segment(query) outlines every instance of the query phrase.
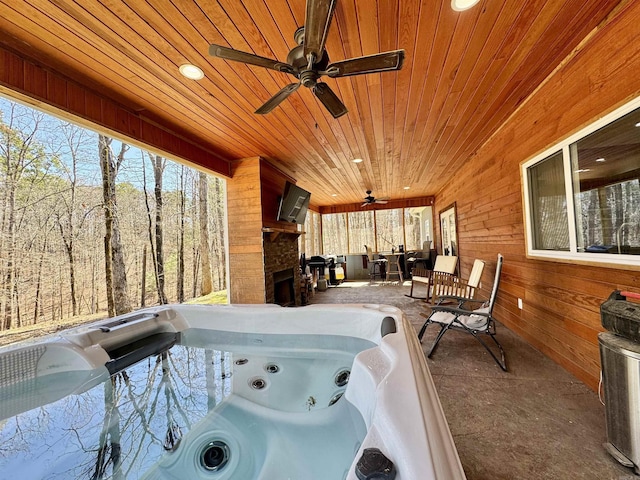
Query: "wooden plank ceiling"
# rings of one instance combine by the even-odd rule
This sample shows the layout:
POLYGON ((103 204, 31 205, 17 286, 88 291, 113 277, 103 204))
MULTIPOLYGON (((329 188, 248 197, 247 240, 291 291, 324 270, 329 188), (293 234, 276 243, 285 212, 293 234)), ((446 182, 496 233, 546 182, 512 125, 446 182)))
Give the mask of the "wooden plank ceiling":
POLYGON ((283 61, 294 46, 293 33, 305 20, 305 0, 54 0, 0 0, 0 46, 84 85, 230 159, 259 156, 270 159, 312 193, 313 203, 320 206, 359 202, 367 191, 394 199, 434 195, 547 76, 617 7, 621 0, 538 0, 506 1, 484 0, 467 12, 453 12, 449 0, 339 0, 325 46, 332 62, 402 48, 407 52, 402 71, 334 79, 323 77, 347 107, 350 113, 334 120, 307 88, 300 88, 271 113, 263 116, 252 113, 280 89, 295 80, 289 75, 262 68, 229 62, 207 55, 211 42, 283 61), (198 82, 185 79, 177 71, 183 63, 194 63, 203 69, 206 77, 198 82))

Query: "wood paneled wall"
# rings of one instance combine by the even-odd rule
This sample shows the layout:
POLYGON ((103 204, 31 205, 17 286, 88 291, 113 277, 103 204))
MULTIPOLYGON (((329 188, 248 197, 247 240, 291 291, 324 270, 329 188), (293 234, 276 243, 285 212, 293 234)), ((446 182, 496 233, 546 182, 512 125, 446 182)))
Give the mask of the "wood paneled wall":
MULTIPOLYGON (((286 262, 281 257, 282 253, 269 249, 270 255, 280 256, 276 261, 289 269, 298 265, 297 225, 276 220, 279 200, 287 180, 296 183, 293 179, 287 176, 259 156, 235 161, 231 163, 232 177, 227 183, 227 206, 229 241, 229 295, 231 303, 261 304, 268 300, 267 290, 271 290, 269 295, 273 298, 273 288, 266 289, 266 283, 271 282, 274 267, 272 259, 265 259, 267 251, 263 242, 271 242, 271 235, 263 232, 263 228, 276 230, 277 234, 291 237, 288 242, 279 242, 290 254, 286 262)), ((296 281, 295 290, 299 293, 299 286, 296 281)))
POLYGON ((490 288, 497 253, 505 255, 502 281, 495 313, 501 322, 595 390, 598 384, 600 364, 597 335, 601 331, 599 306, 615 288, 640 291, 640 272, 636 271, 535 260, 526 257, 520 171, 520 164, 535 155, 640 94, 640 29, 637 22, 640 17, 640 2, 629 2, 619 16, 591 37, 576 55, 555 72, 540 88, 477 153, 436 197, 435 213, 455 201, 457 205, 459 241, 463 275, 468 276, 474 257, 488 261, 483 280, 484 289, 490 288), (521 311, 517 306, 517 298, 523 299, 524 307, 521 311))
POLYGON ((231 162, 232 179, 227 182, 227 198, 229 266, 229 297, 232 304, 239 303, 260 304, 265 303, 264 265, 262 235, 262 204, 260 180, 260 161, 258 157, 231 162))

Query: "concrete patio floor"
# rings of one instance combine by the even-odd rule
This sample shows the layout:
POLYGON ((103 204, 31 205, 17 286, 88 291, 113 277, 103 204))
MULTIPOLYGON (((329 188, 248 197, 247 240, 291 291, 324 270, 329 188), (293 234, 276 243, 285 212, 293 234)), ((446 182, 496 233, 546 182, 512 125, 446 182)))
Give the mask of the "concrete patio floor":
MULTIPOLYGON (((457 332, 446 333, 432 358, 427 361, 468 480, 527 479, 563 479, 628 480, 640 478, 611 458, 601 445, 606 439, 604 409, 596 393, 506 328, 498 324, 497 337, 506 351, 508 372, 503 372, 477 341, 472 336, 457 332)), ((362 281, 345 283, 314 294, 310 303, 384 303, 400 308, 418 332, 425 319, 419 313, 426 311, 423 301, 408 298, 410 281, 400 285, 370 284, 362 281)), ((431 343, 438 328, 431 326, 423 340, 423 350, 431 343)))

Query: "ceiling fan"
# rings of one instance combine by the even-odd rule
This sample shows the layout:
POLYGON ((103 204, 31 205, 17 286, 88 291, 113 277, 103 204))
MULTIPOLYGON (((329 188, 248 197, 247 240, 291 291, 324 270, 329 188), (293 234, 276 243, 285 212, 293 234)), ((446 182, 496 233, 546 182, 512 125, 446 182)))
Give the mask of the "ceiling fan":
POLYGON ((370 190, 366 190, 367 195, 368 196, 364 197, 364 203, 360 207, 364 207, 368 205, 376 203, 379 204, 387 204, 389 199, 389 197, 376 198, 370 194, 373 192, 370 190))
POLYGON ((302 85, 312 90, 314 94, 333 116, 337 118, 347 113, 347 108, 326 83, 317 80, 324 75, 334 78, 371 73, 401 70, 404 58, 404 50, 399 50, 348 59, 334 63, 329 63, 329 56, 324 48, 337 0, 307 0, 305 26, 297 29, 293 37, 297 45, 288 54, 286 63, 214 44, 209 46, 209 54, 215 57, 263 67, 293 75, 299 80, 284 87, 256 111, 257 114, 265 114, 271 111, 302 85))

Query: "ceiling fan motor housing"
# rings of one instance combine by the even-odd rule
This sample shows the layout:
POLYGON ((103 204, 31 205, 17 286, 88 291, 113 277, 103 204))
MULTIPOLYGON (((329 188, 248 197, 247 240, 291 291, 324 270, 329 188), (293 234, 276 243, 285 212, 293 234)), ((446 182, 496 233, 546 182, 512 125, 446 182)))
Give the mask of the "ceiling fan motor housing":
MULTIPOLYGON (((287 57, 287 63, 291 65, 300 72, 307 70, 308 62, 304 55, 304 45, 298 45, 290 51, 287 57)), ((329 63, 329 58, 325 49, 321 58, 321 59, 313 64, 313 71, 325 71, 329 63)))

